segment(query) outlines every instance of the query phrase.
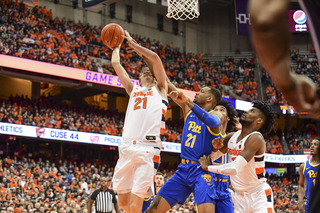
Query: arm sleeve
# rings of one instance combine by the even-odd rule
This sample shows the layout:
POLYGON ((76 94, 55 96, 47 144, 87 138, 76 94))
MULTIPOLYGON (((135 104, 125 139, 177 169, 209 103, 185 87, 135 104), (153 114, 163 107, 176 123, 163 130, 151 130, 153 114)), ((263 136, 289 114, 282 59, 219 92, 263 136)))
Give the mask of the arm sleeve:
POLYGON ((247 162, 243 156, 239 155, 233 162, 217 166, 214 165, 208 166, 208 171, 221 174, 224 175, 236 175, 247 163, 247 162))
POLYGON ((224 154, 219 150, 215 152, 211 152, 210 157, 212 162, 213 162, 222 156, 224 154))
POLYGON ((193 105, 195 106, 191 109, 200 120, 208 126, 214 128, 219 126, 220 124, 220 119, 216 116, 211 114, 204 110, 196 104, 193 105))
POLYGON ((94 191, 90 198, 90 199, 95 200, 97 196, 98 192, 98 190, 94 191))

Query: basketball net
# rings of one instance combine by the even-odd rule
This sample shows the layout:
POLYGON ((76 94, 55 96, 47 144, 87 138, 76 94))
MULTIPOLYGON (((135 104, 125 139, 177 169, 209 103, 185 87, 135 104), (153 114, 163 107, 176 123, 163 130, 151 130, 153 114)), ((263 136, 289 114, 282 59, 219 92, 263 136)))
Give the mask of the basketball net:
POLYGON ((165 15, 169 18, 173 18, 177 20, 182 20, 198 18, 200 14, 199 11, 198 4, 198 0, 168 0, 168 8, 167 15, 165 15))

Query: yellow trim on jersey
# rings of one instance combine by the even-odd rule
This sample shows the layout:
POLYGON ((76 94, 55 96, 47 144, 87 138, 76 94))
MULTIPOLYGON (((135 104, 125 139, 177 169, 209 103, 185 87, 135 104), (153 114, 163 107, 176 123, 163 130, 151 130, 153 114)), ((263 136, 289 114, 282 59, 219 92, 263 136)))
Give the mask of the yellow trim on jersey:
POLYGON ((307 162, 304 163, 303 174, 304 174, 306 166, 306 164, 307 162))
POLYGON ((318 164, 313 164, 311 163, 311 159, 308 160, 310 165, 313 167, 319 166, 320 164, 320 163, 318 164))
POLYGON ((226 132, 223 136, 221 133, 219 135, 223 138, 225 138, 227 136, 226 132))
POLYGON ((227 153, 226 153, 222 155, 223 157, 223 164, 226 164, 227 162, 228 157, 227 159, 227 153))
POLYGON ((189 115, 192 111, 193 110, 189 110, 186 115, 185 117, 185 121, 189 115))
POLYGON ((147 197, 146 198, 145 196, 144 201, 149 201, 151 198, 151 196, 147 197))
POLYGON ((215 133, 210 129, 211 128, 207 126, 208 131, 213 135, 215 136, 219 136, 221 134, 219 133, 215 133))

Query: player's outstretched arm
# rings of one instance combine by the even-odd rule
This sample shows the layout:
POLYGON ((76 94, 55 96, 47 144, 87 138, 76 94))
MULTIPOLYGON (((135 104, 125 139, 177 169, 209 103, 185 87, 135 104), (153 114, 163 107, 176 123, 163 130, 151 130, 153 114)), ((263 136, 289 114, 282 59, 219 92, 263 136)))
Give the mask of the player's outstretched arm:
POLYGON ((299 76, 292 73, 291 70, 289 58, 290 42, 290 34, 288 29, 287 12, 289 0, 250 0, 249 7, 252 31, 252 40, 260 61, 266 70, 270 75, 273 81, 283 94, 288 102, 294 106, 297 111, 303 111, 308 112, 315 118, 320 118, 320 99, 316 93, 316 86, 311 80, 304 76, 299 76))
POLYGON ((167 95, 168 88, 167 81, 167 77, 160 58, 156 53, 138 44, 130 35, 128 31, 125 31, 125 38, 127 39, 129 47, 131 47, 138 54, 144 58, 150 70, 154 75, 157 81, 157 84, 159 88, 165 90, 165 95, 167 95))
POLYGON ((113 49, 111 61, 113 67, 116 72, 128 95, 130 95, 133 88, 133 83, 132 83, 128 74, 121 64, 120 61, 120 47, 117 47, 113 49))
MULTIPOLYGON (((264 140, 262 136, 258 134, 254 134, 250 136, 249 136, 245 144, 244 148, 240 154, 233 162, 225 164, 220 166, 214 165, 201 165, 203 169, 207 170, 208 171, 225 175, 236 175, 254 156, 255 155, 263 154, 264 152, 264 148, 265 144, 264 140)), ((199 162, 202 163, 202 159, 200 158, 199 162)))
POLYGON ((212 162, 213 162, 219 158, 224 154, 227 153, 227 149, 228 143, 230 139, 234 133, 229 133, 225 138, 219 137, 212 140, 212 144, 213 148, 211 153, 210 156, 212 162))
POLYGON ((203 109, 192 101, 191 99, 184 95, 184 93, 180 91, 173 91, 168 95, 179 105, 185 105, 187 109, 191 109, 200 120, 208 126, 212 128, 214 128, 219 127, 220 123, 220 119, 223 117, 222 116, 220 112, 220 118, 219 117, 218 118, 219 114, 213 115, 203 109))
POLYGON ((305 177, 303 173, 304 169, 304 164, 301 164, 299 170, 299 180, 298 197, 298 204, 299 210, 300 212, 304 212, 305 210, 305 204, 304 200, 305 192, 305 177))

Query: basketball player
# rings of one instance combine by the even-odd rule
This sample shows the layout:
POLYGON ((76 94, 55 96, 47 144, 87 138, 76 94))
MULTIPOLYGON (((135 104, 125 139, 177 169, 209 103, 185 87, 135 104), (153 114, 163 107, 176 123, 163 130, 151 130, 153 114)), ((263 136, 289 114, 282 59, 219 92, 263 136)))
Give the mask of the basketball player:
POLYGON ((320 160, 318 154, 319 154, 320 138, 316 138, 312 140, 310 148, 311 159, 310 159, 303 164, 300 165, 299 174, 300 175, 299 184, 298 194, 299 200, 299 211, 308 213, 309 211, 310 206, 310 202, 312 191, 316 182, 316 178, 317 176, 320 163, 320 160), (304 209, 304 197, 306 197, 307 201, 307 202, 304 209))
POLYGON ((114 189, 118 194, 118 205, 128 213, 136 213, 142 211, 143 201, 148 191, 153 184, 153 178, 156 173, 156 169, 154 165, 158 165, 160 160, 160 152, 162 145, 160 138, 160 133, 165 131, 164 119, 168 104, 167 97, 167 92, 168 88, 166 79, 166 75, 160 59, 157 54, 137 44, 131 37, 128 32, 125 32, 129 47, 139 52, 144 58, 148 59, 154 71, 154 76, 147 67, 143 68, 139 76, 140 85, 138 86, 132 83, 127 73, 120 63, 119 46, 113 50, 111 62, 117 74, 127 93, 130 97, 126 113, 122 137, 124 138, 119 146, 119 158, 115 170, 113 178, 113 185, 114 189))
POLYGON ((242 130, 229 134, 222 142, 221 138, 216 139, 213 144, 216 157, 220 157, 222 153, 228 153, 229 157, 229 163, 222 165, 210 165, 210 159, 205 156, 201 157, 199 161, 204 170, 225 175, 230 175, 231 182, 232 186, 235 191, 234 196, 234 203, 235 213, 245 212, 260 213, 268 213, 273 212, 273 197, 271 187, 266 183, 265 172, 265 164, 264 160, 265 148, 265 142, 262 134, 267 134, 273 128, 275 117, 270 105, 260 101, 253 102, 253 108, 243 114, 240 118, 240 122, 242 125, 242 130))
MULTIPOLYGON (((233 203, 232 198, 229 187, 229 176, 220 174, 215 174, 215 183, 216 193, 218 197, 215 204, 215 213, 233 213, 234 211, 233 203)), ((221 100, 218 105, 214 109, 214 111, 218 111, 225 117, 224 121, 226 121, 222 125, 221 133, 220 134, 221 138, 225 138, 227 136, 227 132, 231 132, 235 129, 239 127, 238 123, 239 123, 236 110, 227 102, 225 100, 221 100)), ((228 163, 228 154, 226 153, 219 158, 214 161, 214 162, 222 164, 228 163)))
MULTIPOLYGON (((256 52, 262 64, 273 80, 276 85, 283 94, 288 102, 294 106, 297 111, 302 112, 309 112, 313 118, 320 118, 320 88, 316 89, 315 84, 308 78, 304 76, 295 74, 291 72, 289 56, 290 40, 290 34, 288 28, 287 12, 288 10, 289 0, 250 0, 249 7, 253 37, 252 37, 256 52)), ((314 0, 299 0, 300 4, 307 14, 308 18, 308 24, 317 54, 319 61, 320 59, 320 48, 319 44, 320 36, 320 18, 319 14, 320 8, 320 1, 314 0)))
MULTIPOLYGON (((158 192, 164 184, 165 183, 165 179, 163 174, 161 172, 157 172, 156 176, 155 177, 156 195, 158 192)), ((145 212, 149 206, 150 206, 154 199, 154 195, 153 195, 146 197, 144 200, 142 211, 143 212, 145 212)))
POLYGON ((166 212, 176 204, 179 203, 183 204, 188 196, 193 192, 194 196, 195 204, 198 208, 198 212, 214 212, 215 208, 214 207, 216 196, 212 174, 201 169, 198 159, 203 155, 209 156, 212 149, 212 145, 211 141, 215 138, 219 136, 221 128, 219 122, 224 123, 222 114, 212 110, 221 99, 221 93, 217 89, 210 87, 204 87, 197 93, 193 102, 181 92, 177 91, 175 87, 168 80, 169 84, 170 96, 182 109, 185 120, 182 136, 181 151, 181 157, 182 159, 177 171, 175 173, 164 185, 156 196, 155 199, 147 211, 148 213, 153 212, 166 212))

